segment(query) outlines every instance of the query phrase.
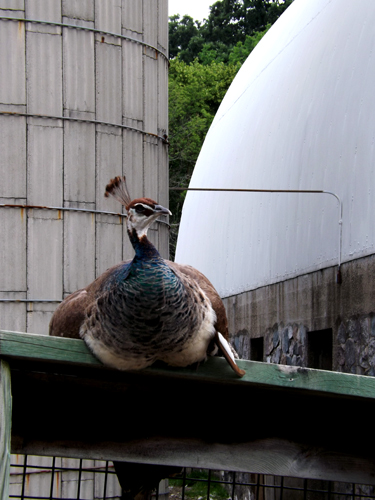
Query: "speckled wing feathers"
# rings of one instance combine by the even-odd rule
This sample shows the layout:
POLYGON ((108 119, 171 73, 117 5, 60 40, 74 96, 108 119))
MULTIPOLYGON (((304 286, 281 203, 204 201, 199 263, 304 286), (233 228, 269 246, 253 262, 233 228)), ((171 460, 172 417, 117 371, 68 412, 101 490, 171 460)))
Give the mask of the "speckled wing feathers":
POLYGON ((184 280, 162 260, 146 262, 134 260, 127 277, 123 280, 121 266, 113 270, 109 278, 98 292, 98 296, 92 306, 86 310, 86 317, 81 327, 80 334, 100 359, 110 365, 121 365, 123 369, 138 369, 159 360, 178 366, 184 366, 204 359, 203 342, 200 337, 204 337, 205 349, 210 338, 214 337, 215 316, 209 300, 196 284, 188 277, 184 280))
POLYGON ((106 364, 122 369, 139 369, 150 365, 157 360, 161 360, 172 365, 183 366, 205 359, 206 353, 211 351, 212 342, 216 330, 228 339, 227 319, 222 301, 213 286, 203 274, 190 266, 163 260, 163 266, 155 265, 148 268, 144 262, 134 269, 132 265, 133 261, 128 260, 110 268, 87 287, 71 294, 59 305, 52 318, 50 325, 50 335, 77 338, 83 338, 96 355, 106 364), (148 304, 142 314, 141 297, 144 304, 148 304), (124 324, 133 326, 124 332, 124 324), (143 283, 140 290, 139 274, 143 283), (202 331, 198 336, 199 324, 202 331), (159 285, 155 287, 155 281, 159 281, 159 285), (117 293, 121 290, 121 300, 117 293))

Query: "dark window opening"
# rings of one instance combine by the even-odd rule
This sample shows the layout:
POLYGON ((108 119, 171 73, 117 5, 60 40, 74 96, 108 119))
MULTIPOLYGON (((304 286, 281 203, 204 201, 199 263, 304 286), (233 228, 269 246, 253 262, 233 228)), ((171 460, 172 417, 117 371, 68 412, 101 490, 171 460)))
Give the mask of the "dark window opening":
POLYGON ((256 361, 263 361, 264 345, 264 340, 263 336, 258 338, 254 338, 250 339, 250 359, 256 361))
POLYGON ((326 329, 324 330, 309 332, 307 338, 308 342, 307 347, 308 367, 313 368, 325 370, 332 370, 332 329, 326 329))

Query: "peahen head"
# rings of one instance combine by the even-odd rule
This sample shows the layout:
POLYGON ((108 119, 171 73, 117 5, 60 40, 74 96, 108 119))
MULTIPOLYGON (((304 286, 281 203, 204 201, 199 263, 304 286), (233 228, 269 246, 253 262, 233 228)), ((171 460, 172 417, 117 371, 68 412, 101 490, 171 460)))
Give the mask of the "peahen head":
POLYGON ((131 234, 135 231, 139 239, 147 235, 147 232, 152 223, 161 215, 172 215, 168 209, 158 204, 153 200, 149 198, 140 198, 132 200, 131 199, 127 188, 125 176, 117 176, 106 186, 105 195, 107 197, 111 195, 126 207, 128 217, 127 220, 128 233, 131 234))

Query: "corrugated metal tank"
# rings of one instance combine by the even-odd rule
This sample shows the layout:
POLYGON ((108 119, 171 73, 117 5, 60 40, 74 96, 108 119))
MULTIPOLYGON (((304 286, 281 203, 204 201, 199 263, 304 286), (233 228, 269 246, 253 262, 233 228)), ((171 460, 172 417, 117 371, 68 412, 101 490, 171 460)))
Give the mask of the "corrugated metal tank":
MULTIPOLYGON (((221 105, 206 138, 195 168, 190 187, 211 188, 242 188, 288 190, 323 190, 335 192, 342 201, 342 262, 375 253, 375 226, 373 220, 373 208, 375 204, 375 69, 374 59, 375 41, 375 3, 371 0, 295 0, 252 52, 234 80, 221 105)), ((337 264, 339 260, 340 209, 336 198, 326 194, 316 194, 189 192, 184 207, 175 260, 193 265, 209 277, 222 295, 226 297, 337 264)))
MULTIPOLYGON (((126 174, 131 195, 135 197, 146 195, 168 206, 168 171, 167 148, 163 136, 167 131, 168 9, 167 0, 0 0, 0 204, 5 205, 45 206, 118 213, 122 209, 116 201, 103 197, 105 186, 112 176, 126 174)), ((132 256, 132 249, 128 241, 124 218, 103 213, 49 209, 0 207, 0 263, 0 329, 47 334, 50 317, 57 304, 64 296, 89 283, 110 266, 132 256)), ((168 257, 168 230, 164 224, 154 224, 150 236, 164 256, 168 257)))

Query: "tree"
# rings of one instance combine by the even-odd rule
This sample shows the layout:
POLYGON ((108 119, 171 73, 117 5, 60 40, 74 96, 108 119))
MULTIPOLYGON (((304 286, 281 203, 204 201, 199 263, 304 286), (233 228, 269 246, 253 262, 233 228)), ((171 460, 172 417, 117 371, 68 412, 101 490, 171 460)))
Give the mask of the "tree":
POLYGON ((252 36, 247 35, 244 42, 239 41, 236 45, 231 51, 229 57, 229 63, 235 64, 238 63, 243 64, 249 55, 252 51, 269 29, 272 26, 269 24, 263 32, 257 32, 252 36))
POLYGON ((203 44, 199 42, 201 38, 199 34, 200 27, 200 23, 187 15, 180 19, 180 15, 174 15, 169 18, 169 57, 172 59, 178 56, 186 62, 192 62, 197 55, 203 44), (198 40, 198 46, 194 51, 194 46, 197 45, 198 40))
POLYGON ((218 62, 228 62, 231 51, 240 42, 244 45, 251 43, 246 37, 254 37, 258 33, 264 32, 266 28, 274 23, 292 2, 294 0, 218 0, 210 8, 210 13, 208 17, 202 24, 188 16, 184 16, 181 20, 179 16, 171 16, 170 21, 170 55, 172 59, 178 56, 183 62, 191 63, 196 57, 203 64, 210 64, 214 59, 218 62))
POLYGON ((239 23, 243 10, 243 4, 237 0, 219 0, 210 7, 210 13, 208 18, 202 27, 202 32, 205 42, 222 43, 230 47, 234 46, 239 40, 244 40, 245 34, 242 27, 239 23))
MULTIPOLYGON (((220 104, 227 90, 241 64, 227 64, 215 62, 202 66, 196 59, 193 63, 188 64, 177 58, 170 62, 169 79, 169 126, 170 134, 169 138, 170 144, 169 151, 170 187, 183 187, 188 185, 197 159, 205 137, 220 104)), ((169 205, 172 212, 174 225, 171 232, 171 252, 173 256, 175 246, 182 207, 186 192, 170 191, 170 200, 169 205)))

